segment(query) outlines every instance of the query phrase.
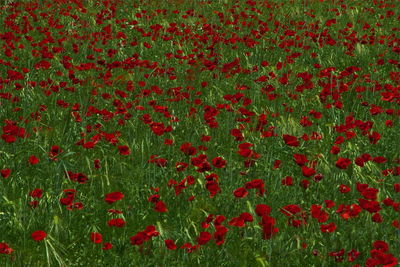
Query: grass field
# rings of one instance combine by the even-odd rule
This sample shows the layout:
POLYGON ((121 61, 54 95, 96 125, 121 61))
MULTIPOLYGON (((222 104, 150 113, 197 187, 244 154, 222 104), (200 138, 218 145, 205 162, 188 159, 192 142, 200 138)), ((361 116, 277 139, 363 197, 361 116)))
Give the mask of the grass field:
POLYGON ((287 266, 291 267, 306 266, 397 266, 400 255, 400 12, 400 1, 325 1, 231 0, 208 1, 166 0, 154 1, 84 0, 2 1, 0 12, 0 266, 287 266))

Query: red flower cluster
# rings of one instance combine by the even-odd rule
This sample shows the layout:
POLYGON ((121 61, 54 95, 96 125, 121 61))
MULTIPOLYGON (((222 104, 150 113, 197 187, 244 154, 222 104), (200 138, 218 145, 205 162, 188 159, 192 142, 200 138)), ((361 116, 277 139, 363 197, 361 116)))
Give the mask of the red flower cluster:
POLYGON ((2 127, 2 129, 3 133, 1 137, 7 143, 13 143, 16 141, 18 137, 20 138, 24 138, 28 136, 25 130, 25 128, 19 127, 18 127, 16 122, 10 120, 6 120, 5 123, 7 124, 2 127))
POLYGON ((141 246, 144 242, 151 240, 152 237, 157 237, 159 234, 159 232, 157 232, 155 226, 151 225, 149 226, 147 226, 145 230, 137 233, 137 234, 131 237, 130 236, 131 244, 133 245, 141 246))
POLYGON ((63 191, 66 196, 66 197, 60 199, 60 203, 65 206, 69 210, 77 209, 79 210, 83 209, 83 204, 80 202, 74 202, 76 194, 77 191, 74 189, 65 189, 63 191))
POLYGON ((154 204, 154 211, 158 212, 163 213, 167 212, 168 210, 165 203, 161 200, 160 201, 160 196, 157 194, 153 195, 151 195, 148 199, 148 201, 154 204))
POLYGON ((276 221, 274 217, 269 216, 271 211, 271 209, 268 205, 262 204, 258 204, 256 207, 255 211, 258 216, 261 217, 261 221, 259 224, 262 228, 262 239, 270 239, 275 235, 278 233, 279 229, 275 227, 276 221))
POLYGON ((250 213, 246 212, 243 212, 237 217, 232 218, 228 223, 229 225, 241 228, 246 226, 245 223, 247 222, 251 222, 253 221, 253 217, 250 213))
POLYGON ((392 254, 388 253, 389 251, 389 247, 387 243, 383 241, 379 240, 373 243, 373 247, 374 247, 370 252, 370 256, 367 260, 365 264, 366 267, 382 266, 387 267, 392 267, 397 266, 398 262, 398 258, 397 258, 392 254))

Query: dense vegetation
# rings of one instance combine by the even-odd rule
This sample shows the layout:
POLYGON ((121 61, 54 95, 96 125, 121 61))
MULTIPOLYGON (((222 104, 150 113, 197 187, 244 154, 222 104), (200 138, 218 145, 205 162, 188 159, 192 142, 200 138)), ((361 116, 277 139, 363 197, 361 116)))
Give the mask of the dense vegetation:
POLYGON ((341 266, 396 266, 400 252, 400 120, 400 38, 400 1, 267 1, 183 1, 53 0, 49 1, 4 1, 0 11, 0 171, 0 265, 5 266, 341 266))

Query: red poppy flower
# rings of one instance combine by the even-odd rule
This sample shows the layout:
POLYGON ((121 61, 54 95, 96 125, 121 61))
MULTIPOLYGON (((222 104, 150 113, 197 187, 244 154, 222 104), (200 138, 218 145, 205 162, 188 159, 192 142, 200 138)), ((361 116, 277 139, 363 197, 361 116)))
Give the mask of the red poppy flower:
POLYGON ((164 144, 167 145, 173 145, 174 141, 171 139, 164 139, 164 144))
POLYGON ((124 195, 120 192, 116 191, 118 192, 113 192, 105 195, 105 201, 110 204, 122 199, 123 197, 124 199, 124 195))
POLYGON ((42 198, 43 194, 43 190, 38 188, 35 189, 29 193, 29 197, 30 196, 33 198, 40 198, 38 199, 42 198))
POLYGON ((177 246, 173 240, 167 239, 169 240, 166 240, 164 241, 166 246, 169 250, 176 250, 177 248, 177 246))
POLYGON ((243 187, 239 187, 241 188, 237 188, 233 193, 236 198, 243 198, 247 196, 248 195, 248 191, 243 187))
POLYGON ((144 243, 148 238, 146 234, 142 232, 137 233, 135 236, 130 237, 131 243, 133 245, 140 245, 144 243))
POLYGON ((3 168, 0 172, 2 177, 6 179, 10 176, 11 172, 12 171, 8 168, 4 169, 3 168))
POLYGON ((400 193, 400 183, 395 183, 393 186, 395 192, 400 193))
POLYGON ((184 154, 189 155, 191 156, 196 154, 197 152, 196 148, 192 146, 192 144, 188 142, 184 143, 180 146, 180 149, 184 154))
POLYGON ((360 193, 367 189, 369 186, 368 184, 364 184, 357 182, 356 185, 357 192, 358 190, 360 193))
POLYGON ((332 154, 337 155, 340 151, 340 147, 336 146, 332 146, 330 152, 332 154))
POLYGON ((75 197, 74 195, 68 195, 67 197, 63 198, 60 199, 60 203, 63 205, 68 206, 72 205, 73 202, 75 197))
POLYGON ((368 188, 366 189, 361 192, 362 196, 366 199, 372 200, 376 200, 377 199, 377 195, 379 191, 378 189, 374 188, 368 188))
POLYGON ((92 232, 91 235, 91 239, 93 243, 97 244, 102 243, 102 235, 100 233, 92 232))
POLYGON ((357 166, 364 167, 365 163, 364 159, 362 157, 358 157, 355 159, 355 163, 357 166))
POLYGON ((222 215, 220 215, 216 216, 216 217, 213 223, 214 223, 214 226, 217 226, 222 224, 226 219, 226 217, 222 215))
POLYGON ((347 167, 351 164, 351 160, 347 158, 339 158, 336 163, 336 167, 340 168, 341 169, 347 169, 347 167))
POLYGON ((287 186, 292 186, 293 184, 293 178, 290 176, 286 176, 286 177, 282 179, 281 184, 287 186))
POLYGON ((31 155, 29 158, 29 162, 31 165, 35 165, 39 163, 39 159, 34 155, 31 155))
POLYGON ((246 182, 245 187, 247 189, 258 189, 257 194, 258 195, 262 196, 265 192, 265 184, 263 180, 261 179, 255 179, 249 182, 246 182))
POLYGON ((381 208, 379 204, 379 202, 371 200, 361 199, 359 199, 359 203, 362 209, 363 209, 371 213, 373 213, 377 212, 381 210, 381 208))
POLYGON ((336 227, 336 226, 333 222, 325 225, 320 225, 320 228, 321 232, 327 233, 331 233, 335 231, 336 227))
POLYGON ((245 226, 245 223, 243 219, 239 217, 235 217, 233 218, 227 223, 231 226, 240 227, 240 228, 245 226))
POLYGON ((374 213, 371 219, 372 219, 372 221, 376 223, 380 223, 383 222, 383 219, 381 215, 377 212, 378 213, 374 213))
POLYGON ((283 136, 284 142, 287 143, 285 144, 289 146, 298 147, 300 145, 298 140, 297 137, 285 134, 283 136))
POLYGON ((161 213, 167 212, 168 210, 165 203, 164 202, 160 200, 161 201, 158 201, 155 205, 154 210, 161 213))
POLYGON ((149 227, 148 225, 144 231, 145 234, 149 237, 155 237, 159 235, 159 232, 157 231, 155 226, 153 225, 149 225, 149 227))
POLYGON ((6 134, 2 134, 2 139, 7 143, 14 143, 16 141, 16 137, 13 135, 6 134))
POLYGON ((113 245, 111 243, 107 242, 106 241, 103 245, 102 250, 108 250, 112 249, 113 245))
POLYGON ((320 182, 324 177, 321 173, 317 173, 319 174, 314 175, 313 180, 316 182, 320 182))
POLYGON ((99 169, 101 168, 100 161, 99 159, 95 159, 94 162, 94 168, 99 169))
POLYGON ((347 254, 348 261, 351 262, 355 261, 360 255, 361 253, 355 250, 355 249, 351 249, 353 250, 350 250, 347 254))
POLYGON ((31 238, 36 241, 38 242, 39 241, 43 240, 47 236, 46 232, 42 231, 43 230, 40 230, 36 231, 31 234, 31 238))
POLYGON ((373 243, 373 247, 378 250, 385 253, 389 251, 389 247, 387 243, 383 241, 379 240, 378 240, 373 243))
POLYGON ((324 201, 327 208, 331 208, 335 206, 335 202, 331 200, 326 200, 324 201))
POLYGON ((225 160, 221 157, 217 157, 213 159, 212 158, 212 163, 214 167, 219 168, 224 168, 226 165, 226 160, 225 160))
POLYGON ((278 169, 279 168, 281 164, 281 160, 276 160, 275 159, 274 164, 273 168, 275 169, 278 169))
POLYGON ((308 177, 310 177, 314 175, 315 173, 316 175, 316 171, 312 168, 306 166, 302 166, 301 168, 303 176, 308 177))
POLYGON ((321 205, 317 205, 313 204, 311 207, 311 215, 312 217, 317 219, 319 223, 321 223, 326 222, 329 218, 329 214, 322 210, 322 206, 321 205))
POLYGON ((263 215, 262 217, 262 221, 263 222, 259 223, 262 227, 262 239, 266 240, 270 239, 275 235, 278 233, 279 229, 275 227, 276 220, 272 217, 265 215, 263 215))
POLYGON ((293 204, 289 204, 291 205, 287 205, 279 210, 281 211, 281 212, 287 216, 291 216, 297 213, 301 212, 301 208, 297 205, 293 204))
POLYGON ((43 69, 46 70, 50 68, 51 67, 51 63, 49 61, 45 60, 42 60, 38 62, 34 65, 34 68, 37 70, 43 69))
POLYGON ((8 79, 9 79, 13 81, 18 80, 23 80, 24 78, 24 76, 19 72, 11 70, 7 70, 7 75, 8 79))
POLYGON ((129 155, 131 152, 129 148, 127 147, 129 146, 118 146, 119 154, 122 155, 129 155))
POLYGON ((111 227, 113 226, 118 227, 120 228, 125 226, 126 222, 121 218, 115 218, 117 219, 112 219, 108 221, 108 225, 111 227))
POLYGON ((253 217, 250 213, 246 212, 242 212, 244 213, 240 214, 239 218, 243 219, 245 222, 251 222, 253 221, 253 217))
POLYGON ((206 185, 206 189, 208 190, 210 194, 210 198, 213 198, 217 193, 221 192, 221 190, 219 186, 218 182, 214 181, 207 181, 206 185))
POLYGON ((199 245, 203 245, 210 241, 212 237, 212 236, 209 232, 203 231, 205 232, 201 232, 197 240, 199 245))
POLYGON ((214 234, 213 235, 216 245, 222 245, 225 241, 225 236, 229 229, 222 225, 216 225, 215 228, 216 230, 214 234))
POLYGON ((258 204, 255 209, 256 214, 261 217, 261 216, 268 215, 270 214, 271 210, 271 209, 268 205, 264 204, 258 204))
POLYGON ((351 191, 349 190, 351 190, 349 186, 342 184, 341 184, 339 189, 341 193, 347 193, 351 191))
POLYGON ((4 242, 0 242, 0 254, 8 254, 8 255, 12 253, 14 250, 11 248, 10 248, 8 244, 4 242))
POLYGON ((369 139, 371 144, 375 144, 381 139, 381 135, 377 132, 375 131, 370 134, 368 136, 369 139))

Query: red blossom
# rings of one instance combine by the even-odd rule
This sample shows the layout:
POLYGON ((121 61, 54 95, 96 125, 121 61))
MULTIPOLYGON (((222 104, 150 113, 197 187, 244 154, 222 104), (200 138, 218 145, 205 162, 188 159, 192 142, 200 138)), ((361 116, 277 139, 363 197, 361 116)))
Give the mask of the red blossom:
POLYGON ((111 219, 108 221, 108 225, 111 227, 114 226, 120 228, 124 227, 126 223, 124 220, 125 219, 119 218, 114 218, 116 219, 111 219))
POLYGON ((107 242, 106 241, 103 245, 102 250, 108 250, 112 249, 113 245, 111 243, 107 242))
POLYGON ((262 239, 263 239, 267 240, 272 238, 272 237, 278 233, 279 229, 276 227, 274 227, 276 223, 276 220, 272 217, 265 215, 262 216, 262 221, 263 222, 259 223, 262 227, 262 239))
POLYGON ((38 199, 42 198, 43 194, 43 190, 38 188, 37 188, 33 190, 29 193, 29 197, 30 196, 33 198, 38 198, 38 199))
POLYGON ((241 188, 237 188, 233 193, 233 195, 237 198, 243 198, 247 196, 248 195, 248 191, 243 187, 239 187, 241 188))
POLYGON ((293 154, 293 157, 296 164, 300 166, 304 166, 309 160, 307 159, 306 155, 300 154, 293 154))
POLYGON ((292 186, 293 184, 293 178, 290 176, 286 176, 286 177, 282 179, 281 184, 287 186, 292 186))
POLYGON ((200 234, 197 240, 199 245, 204 245, 209 242, 212 238, 212 236, 209 232, 203 231, 204 232, 200 232, 200 234))
POLYGON ((96 244, 102 243, 103 239, 102 240, 102 236, 101 234, 96 232, 92 232, 90 237, 92 242, 96 244))
POLYGON ((339 158, 336 162, 336 167, 340 168, 341 169, 347 169, 347 167, 351 164, 351 160, 347 158, 339 158))
POLYGON ((127 147, 129 146, 118 146, 119 154, 122 155, 129 155, 131 152, 129 148, 127 147))
POLYGON ((327 233, 331 233, 335 231, 336 227, 335 223, 331 222, 331 223, 324 225, 320 225, 320 228, 321 232, 327 233))
POLYGON ((220 246, 221 245, 225 242, 225 236, 229 229, 222 225, 216 225, 215 227, 215 231, 213 235, 216 245, 220 246))
POLYGON ((11 172, 12 171, 8 168, 4 169, 3 168, 0 172, 2 177, 6 179, 10 176, 11 172))
POLYGON ((271 211, 271 209, 268 205, 264 204, 258 204, 255 209, 256 214, 261 217, 265 215, 269 215, 271 211))
POLYGON ((224 168, 226 165, 226 160, 225 160, 221 157, 217 157, 213 159, 212 158, 212 163, 214 167, 219 168, 224 168))
POLYGON ((105 195, 105 201, 110 204, 111 204, 117 201, 122 199, 123 197, 124 199, 124 195, 121 192, 117 191, 118 192, 113 192, 105 195))
POLYGON ((12 254, 14 250, 10 247, 9 246, 8 244, 4 242, 0 242, 0 254, 6 254, 8 255, 12 254))
POLYGON ((173 240, 167 239, 169 240, 166 240, 164 241, 166 246, 169 250, 176 250, 177 248, 177 246, 173 240))
POLYGON ((168 210, 165 203, 162 201, 160 200, 155 204, 154 209, 156 211, 162 213, 167 212, 168 210))
POLYGON ((303 176, 308 177, 310 177, 316 174, 316 171, 312 168, 306 166, 302 166, 302 168, 301 168, 303 176))
POLYGON ((36 231, 31 234, 31 238, 35 241, 37 241, 37 242, 42 240, 46 238, 47 235, 46 232, 42 231, 43 230, 39 230, 37 231, 36 231))
POLYGON ((289 146, 298 147, 300 145, 298 140, 297 137, 285 134, 283 134, 283 138, 285 143, 287 143, 285 144, 289 146))
POLYGON ((31 155, 29 158, 29 162, 31 165, 35 165, 39 163, 39 159, 34 155, 31 155))

